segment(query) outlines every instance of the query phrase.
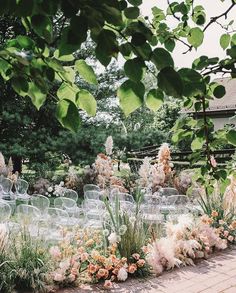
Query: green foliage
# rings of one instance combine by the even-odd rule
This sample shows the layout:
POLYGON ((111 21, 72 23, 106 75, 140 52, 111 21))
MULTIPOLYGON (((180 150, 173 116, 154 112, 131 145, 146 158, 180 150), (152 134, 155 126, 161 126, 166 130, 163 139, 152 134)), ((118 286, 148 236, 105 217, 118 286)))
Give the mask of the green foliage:
POLYGON ((131 80, 126 80, 120 87, 117 94, 119 98, 120 102, 120 105, 126 116, 127 116, 141 106, 143 101, 145 91, 145 87, 144 86, 141 82, 137 83, 132 82, 131 80))

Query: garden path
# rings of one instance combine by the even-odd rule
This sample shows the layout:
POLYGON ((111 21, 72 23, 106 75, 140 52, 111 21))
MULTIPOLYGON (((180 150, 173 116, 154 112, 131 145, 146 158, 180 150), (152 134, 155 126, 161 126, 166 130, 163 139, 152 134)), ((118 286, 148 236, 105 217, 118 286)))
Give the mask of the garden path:
POLYGON ((69 289, 58 291, 61 293, 88 293, 99 292, 132 293, 201 293, 236 293, 236 249, 228 250, 224 252, 220 252, 211 257, 210 259, 201 261, 194 267, 185 267, 180 269, 176 269, 171 272, 166 272, 161 276, 157 278, 151 277, 147 279, 132 279, 122 283, 115 283, 113 289, 109 291, 105 291, 99 286, 93 286, 85 285, 78 289, 69 289))

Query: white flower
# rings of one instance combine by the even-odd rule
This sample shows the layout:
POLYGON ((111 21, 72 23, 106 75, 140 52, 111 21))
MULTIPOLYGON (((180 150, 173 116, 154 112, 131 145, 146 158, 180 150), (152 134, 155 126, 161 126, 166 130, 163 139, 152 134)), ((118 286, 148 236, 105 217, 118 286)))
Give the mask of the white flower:
POLYGON ((45 192, 45 195, 49 195, 48 192, 45 192))
POLYGON ((115 244, 115 243, 119 242, 119 236, 114 232, 110 234, 108 238, 108 240, 111 244, 115 244))
POLYGON ((52 186, 51 188, 50 186, 48 189, 48 192, 52 192, 53 190, 52 186))
POLYGON ((123 267, 119 269, 117 276, 118 281, 126 281, 126 280, 128 276, 128 274, 125 268, 123 267))
POLYGON ((113 149, 113 141, 112 136, 108 136, 110 137, 107 137, 105 144, 105 148, 107 156, 108 155, 112 155, 113 149))
POLYGON ((62 186, 64 186, 64 181, 61 181, 59 185, 62 186))

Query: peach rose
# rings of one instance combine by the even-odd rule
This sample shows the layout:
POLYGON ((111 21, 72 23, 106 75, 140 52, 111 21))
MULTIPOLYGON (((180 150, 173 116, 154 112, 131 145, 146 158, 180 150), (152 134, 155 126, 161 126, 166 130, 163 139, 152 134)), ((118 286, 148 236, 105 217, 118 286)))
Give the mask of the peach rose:
POLYGON ((128 267, 128 272, 132 274, 137 270, 137 265, 135 264, 130 264, 128 267))
POLYGON ((83 253, 82 253, 80 257, 82 263, 83 262, 84 262, 88 260, 89 254, 85 252, 83 253))
POLYGON ((71 274, 77 276, 78 272, 79 271, 75 268, 72 268, 71 270, 71 274))
POLYGON ((228 240, 231 242, 233 242, 234 238, 231 234, 229 237, 228 235, 228 240))
POLYGON ((142 250, 146 255, 148 252, 148 246, 143 246, 142 249, 142 250))
POLYGON ((91 264, 89 264, 88 269, 89 273, 92 274, 96 273, 98 269, 97 265, 91 264))
POLYGON ((229 233, 229 231, 225 230, 223 234, 225 236, 223 237, 228 237, 229 233))
POLYGON ((146 263, 144 259, 139 259, 137 262, 137 266, 139 267, 143 267, 145 264, 146 263))
POLYGON ((114 275, 117 275, 119 270, 120 269, 116 267, 112 272, 114 275))
POLYGON ((138 253, 134 253, 133 255, 132 253, 132 257, 136 260, 139 260, 140 259, 140 255, 138 253))
POLYGON ((98 279, 104 278, 105 280, 107 278, 109 274, 108 270, 104 269, 99 269, 96 276, 97 276, 98 279))
POLYGON ((214 210, 213 210, 211 214, 212 217, 217 217, 218 216, 218 212, 214 210))
POLYGON ((108 290, 112 288, 113 286, 112 282, 110 281, 112 280, 105 280, 104 284, 104 288, 108 290))

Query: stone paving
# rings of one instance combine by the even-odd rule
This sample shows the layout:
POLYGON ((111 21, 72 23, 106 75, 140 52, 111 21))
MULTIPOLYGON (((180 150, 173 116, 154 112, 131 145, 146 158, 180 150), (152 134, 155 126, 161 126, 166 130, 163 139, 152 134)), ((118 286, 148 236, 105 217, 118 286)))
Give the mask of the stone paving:
POLYGON ((236 293, 236 249, 218 253, 211 257, 210 259, 201 261, 195 266, 176 269, 170 272, 165 272, 162 276, 156 277, 150 277, 146 279, 132 279, 122 283, 115 283, 113 289, 109 291, 104 290, 99 286, 93 286, 85 285, 81 288, 62 290, 58 292, 63 293, 87 293, 100 292, 133 293, 201 293, 236 293))

